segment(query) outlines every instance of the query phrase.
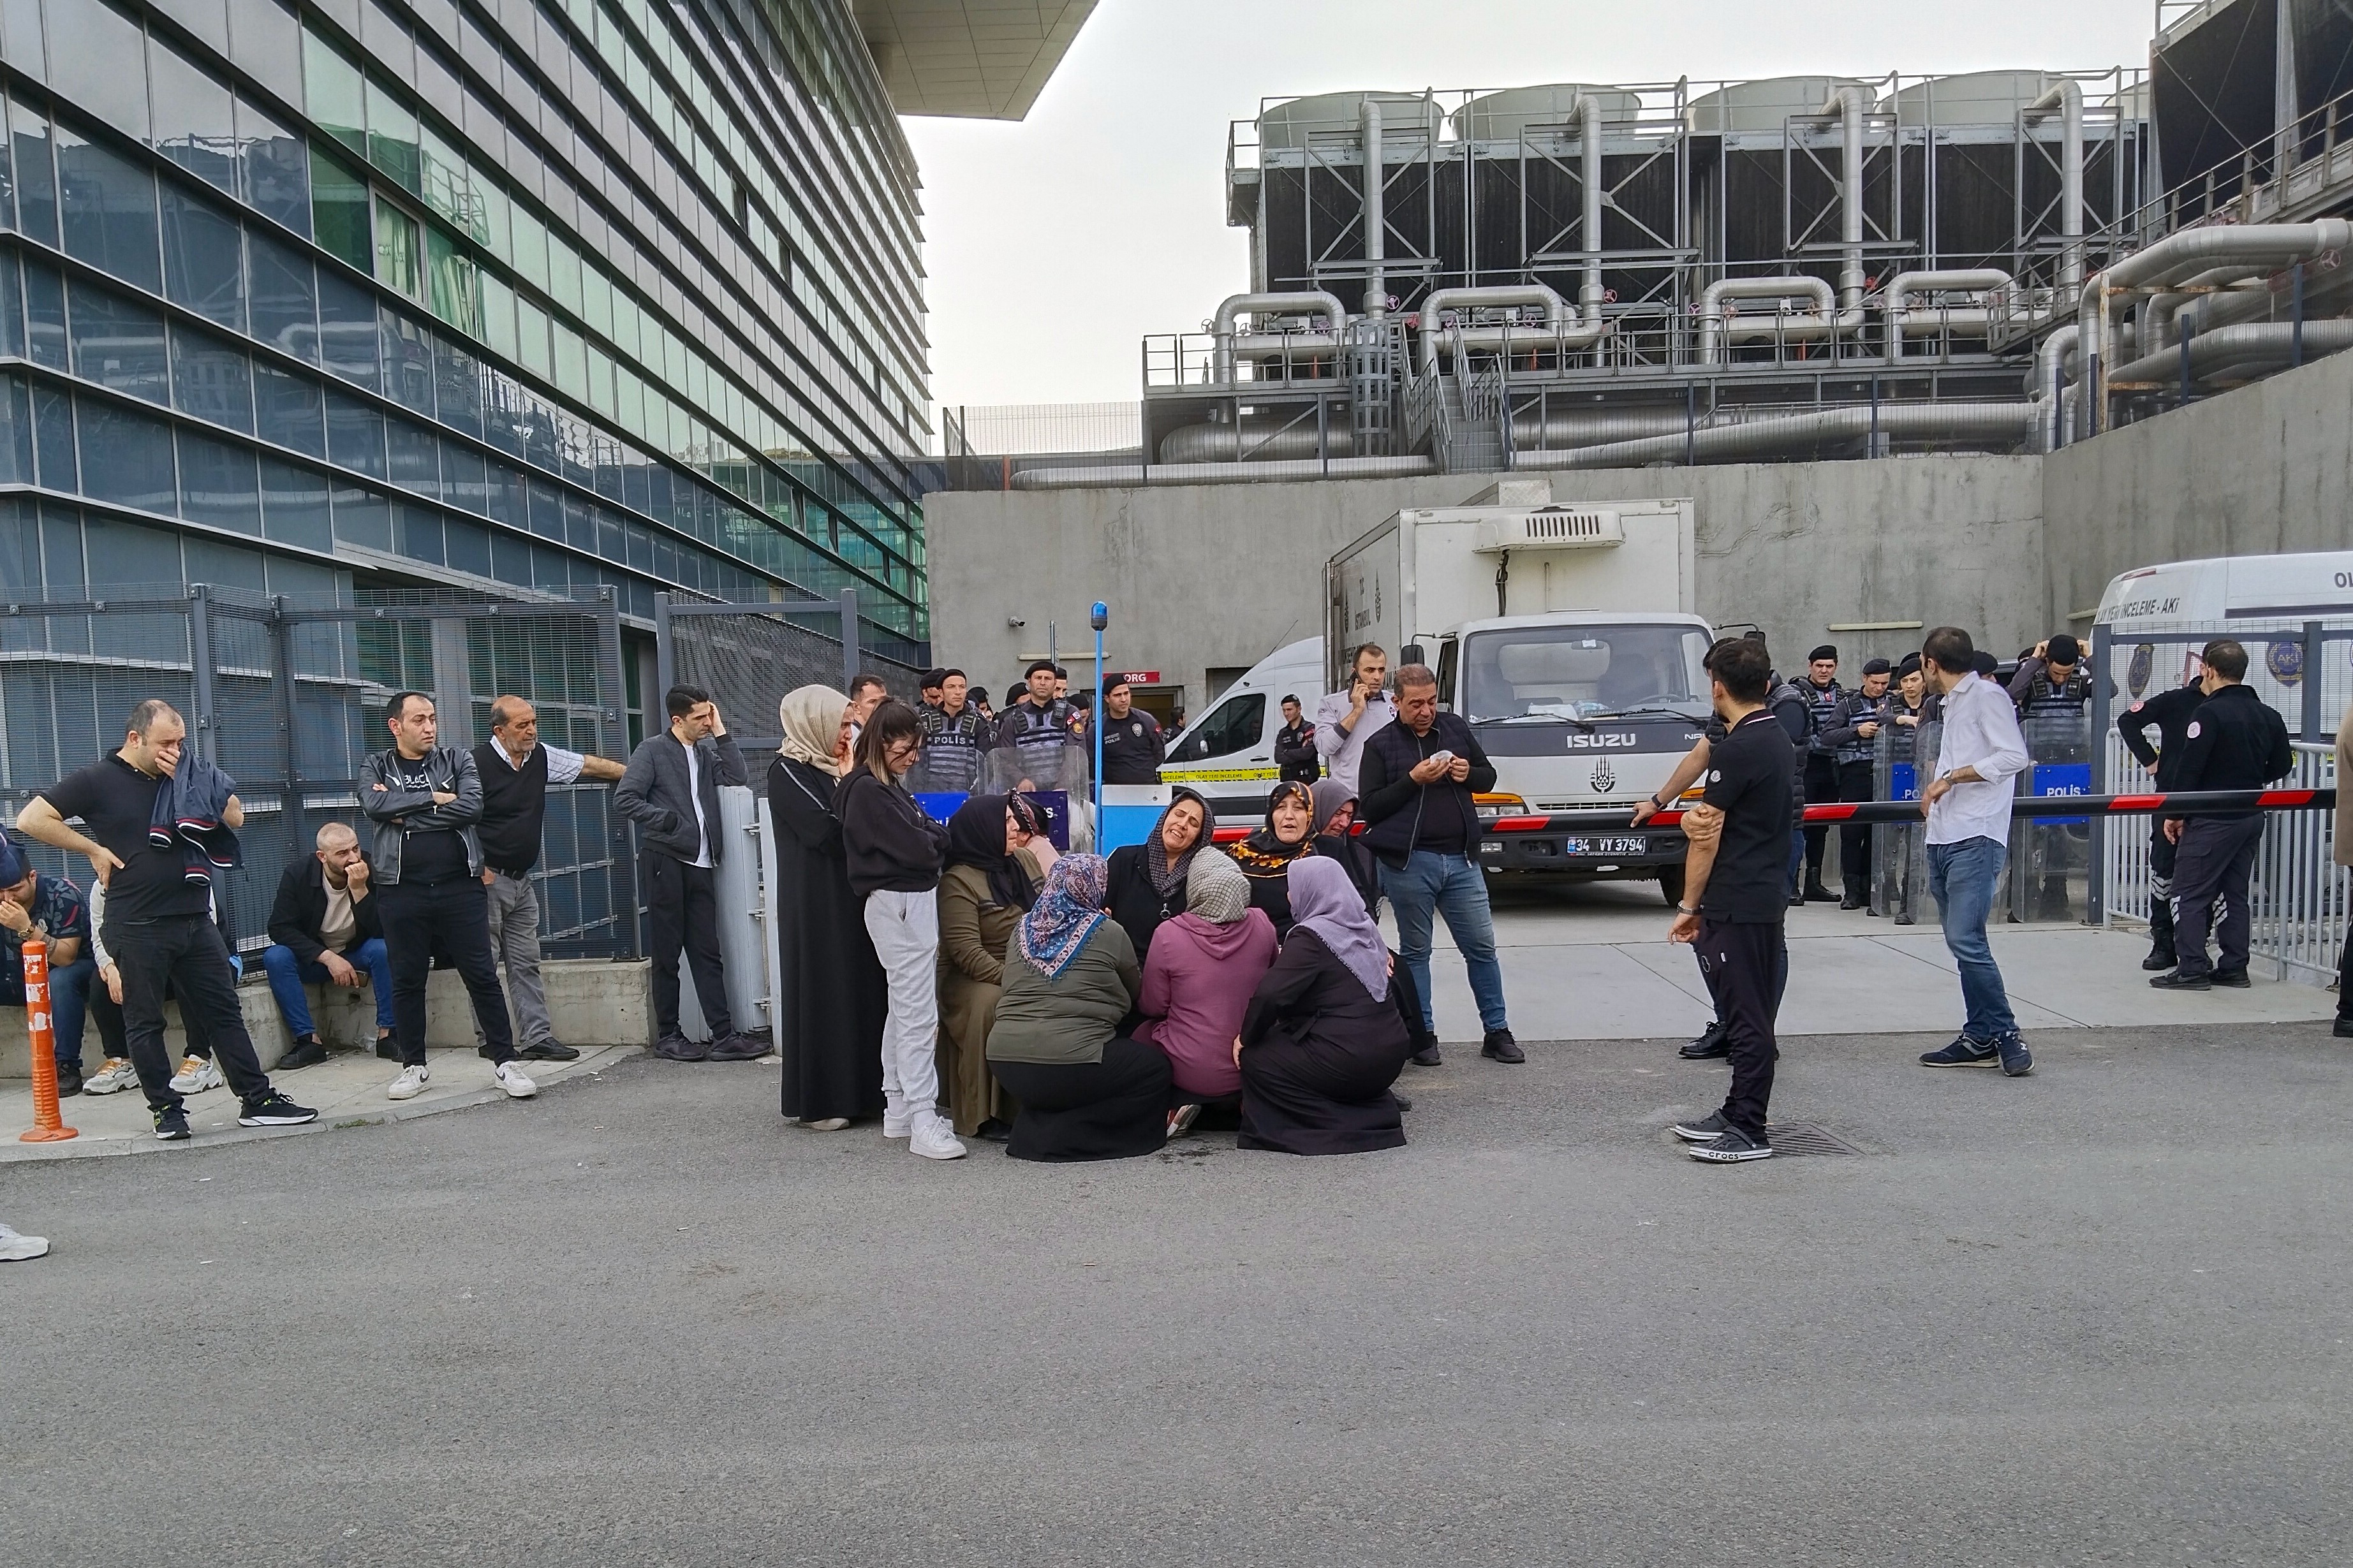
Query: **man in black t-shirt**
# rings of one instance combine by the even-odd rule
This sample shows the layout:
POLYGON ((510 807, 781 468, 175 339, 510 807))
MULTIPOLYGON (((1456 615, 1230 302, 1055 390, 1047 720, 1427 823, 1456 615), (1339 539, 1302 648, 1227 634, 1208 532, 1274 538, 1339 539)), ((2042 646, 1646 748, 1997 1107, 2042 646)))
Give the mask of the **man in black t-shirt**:
POLYGON ((1675 1126, 1676 1134, 1693 1143, 1692 1157, 1709 1163, 1736 1163, 1771 1157, 1766 1129, 1777 1048, 1774 1033, 1778 994, 1788 959, 1784 933, 1788 841, 1793 788, 1793 750, 1784 728, 1764 706, 1771 671, 1762 645, 1730 639, 1713 649, 1709 661, 1713 702, 1727 731, 1710 746, 1701 803, 1685 813, 1682 825, 1688 842, 1684 892, 1671 929, 1672 941, 1694 942, 1718 1005, 1732 1066, 1731 1090, 1719 1112, 1675 1126))
MULTIPOLYGON (((262 1071, 244 1024, 227 943, 210 915, 210 888, 188 879, 185 857, 176 846, 158 848, 149 837, 157 789, 179 766, 186 730, 181 716, 166 703, 150 700, 132 710, 121 749, 26 802, 16 825, 28 837, 86 857, 107 895, 101 940, 121 977, 127 1045, 162 1142, 190 1137, 181 1096, 170 1087, 174 1066, 165 1052, 164 1010, 166 985, 209 1038, 220 1067, 241 1102, 241 1126, 282 1126, 311 1122, 318 1114, 277 1092, 262 1071), (80 818, 84 832, 68 826, 68 818, 80 818)), ((243 807, 232 793, 219 818, 232 831, 243 825, 243 807)))

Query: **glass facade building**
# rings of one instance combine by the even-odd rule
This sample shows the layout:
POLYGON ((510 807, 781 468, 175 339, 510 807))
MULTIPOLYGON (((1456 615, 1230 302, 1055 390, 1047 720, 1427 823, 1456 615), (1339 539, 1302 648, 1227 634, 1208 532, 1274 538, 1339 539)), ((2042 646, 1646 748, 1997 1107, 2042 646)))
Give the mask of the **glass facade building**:
POLYGON ((841 0, 4 0, 0 7, 0 599, 104 597, 109 584, 198 583, 304 596, 416 585, 577 594, 609 586, 625 616, 649 624, 661 588, 737 600, 858 595, 869 645, 914 665, 927 661, 927 596, 917 470, 929 420, 915 169, 879 73, 841 0))

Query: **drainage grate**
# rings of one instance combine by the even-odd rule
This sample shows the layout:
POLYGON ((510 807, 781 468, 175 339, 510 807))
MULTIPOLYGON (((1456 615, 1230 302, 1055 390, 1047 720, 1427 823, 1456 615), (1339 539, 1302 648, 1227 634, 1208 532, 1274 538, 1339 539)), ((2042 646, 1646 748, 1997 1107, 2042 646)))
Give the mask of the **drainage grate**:
POLYGON ((1768 1124, 1767 1135, 1777 1155, 1860 1156, 1868 1152, 1820 1125, 1805 1123, 1768 1124))

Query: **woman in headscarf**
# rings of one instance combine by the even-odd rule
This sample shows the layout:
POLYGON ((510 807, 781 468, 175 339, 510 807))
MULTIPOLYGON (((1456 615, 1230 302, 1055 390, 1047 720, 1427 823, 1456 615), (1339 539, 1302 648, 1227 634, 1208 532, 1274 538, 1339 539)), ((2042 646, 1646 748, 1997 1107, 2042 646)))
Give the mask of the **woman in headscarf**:
POLYGON ((783 1115, 816 1131, 833 1131, 882 1112, 880 1044, 886 1010, 884 977, 849 881, 840 826, 830 807, 838 781, 832 746, 846 699, 835 689, 814 685, 795 689, 779 703, 780 747, 765 780, 776 839, 779 925, 777 938, 785 1009, 776 1022, 775 1045, 783 1060, 783 1115))
POLYGON ((1206 800, 1195 791, 1179 786, 1173 791, 1172 799, 1145 844, 1124 846, 1113 851, 1108 862, 1107 910, 1126 932, 1139 959, 1146 958, 1156 929, 1165 921, 1185 911, 1187 874, 1197 855, 1212 843, 1216 820, 1206 800))
POLYGON ((987 1046, 988 1064, 1019 1104, 1007 1152, 1015 1158, 1055 1162, 1126 1158, 1152 1152, 1165 1142, 1171 1070, 1162 1051, 1117 1032, 1134 1005, 1142 983, 1135 953, 1125 931, 1103 911, 1108 868, 1101 857, 1074 853, 1057 859, 1035 904, 1020 919, 1006 960, 1001 992, 987 1046))
POLYGON ((1346 1153, 1397 1147, 1406 1142, 1398 1100, 1391 1090, 1411 1047, 1391 974, 1395 961, 1339 863, 1321 855, 1295 859, 1287 871, 1289 900, 1296 922, 1279 956, 1258 986, 1233 1048, 1243 1086, 1240 1146, 1303 1154, 1346 1153))
POLYGON ((1134 1037, 1157 1046, 1169 1059, 1176 1105, 1171 1110, 1170 1132, 1183 1132, 1203 1107, 1236 1100, 1242 1084, 1230 1049, 1255 989, 1275 956, 1278 941, 1265 912, 1250 906, 1247 880, 1226 854, 1212 848, 1194 858, 1187 878, 1187 911, 1162 925, 1144 965, 1140 1010, 1145 1018, 1134 1037))
POLYGON ((985 795, 972 797, 949 819, 947 865, 937 893, 941 942, 940 1078, 948 1093, 955 1132, 1002 1142, 1010 1131, 1014 1108, 988 1068, 985 1049, 997 1003, 1008 944, 1021 916, 1035 901, 1045 873, 1054 857, 1039 808, 1027 797, 985 795))
POLYGON ((1250 882, 1251 905, 1266 912, 1280 939, 1286 940, 1293 920, 1287 896, 1286 873, 1294 860, 1315 852, 1313 796, 1307 784, 1287 780, 1271 791, 1265 823, 1229 852, 1250 882))
POLYGON ((1339 861, 1365 901, 1366 912, 1377 918, 1381 894, 1377 862, 1372 852, 1353 834, 1357 801, 1356 793, 1339 781, 1328 778, 1315 782, 1311 787, 1314 841, 1316 853, 1339 861))

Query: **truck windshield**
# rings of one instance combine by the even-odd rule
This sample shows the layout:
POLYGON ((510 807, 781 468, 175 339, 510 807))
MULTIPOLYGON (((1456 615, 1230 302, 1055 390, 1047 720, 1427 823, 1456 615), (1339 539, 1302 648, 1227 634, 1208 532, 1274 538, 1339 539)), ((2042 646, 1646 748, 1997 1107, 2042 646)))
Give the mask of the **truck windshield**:
POLYGON ((1467 638, 1463 655, 1463 716, 1473 721, 1505 721, 1517 719, 1584 720, 1648 710, 1695 718, 1704 717, 1709 706, 1708 683, 1702 666, 1709 643, 1706 634, 1684 625, 1542 626, 1477 633, 1467 638))

